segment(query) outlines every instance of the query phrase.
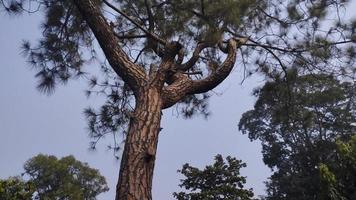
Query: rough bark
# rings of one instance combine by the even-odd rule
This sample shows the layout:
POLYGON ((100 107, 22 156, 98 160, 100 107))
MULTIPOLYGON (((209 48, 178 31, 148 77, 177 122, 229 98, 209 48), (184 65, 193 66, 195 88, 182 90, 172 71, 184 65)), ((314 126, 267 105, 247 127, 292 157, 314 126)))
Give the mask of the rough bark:
POLYGON ((141 91, 139 96, 137 97, 135 110, 130 121, 129 129, 122 157, 120 169, 120 175, 116 190, 116 200, 151 200, 152 196, 151 192, 152 188, 152 181, 158 138, 160 127, 162 104, 162 100, 159 91, 155 88, 148 88, 141 91))
MULTIPOLYGON (((214 88, 222 82, 230 73, 234 65, 236 58, 237 41, 231 38, 227 43, 226 50, 227 56, 225 60, 214 73, 200 80, 192 80, 189 76, 183 73, 195 65, 199 58, 199 55, 203 49, 214 46, 214 44, 198 44, 192 56, 185 64, 181 64, 183 60, 183 46, 177 42, 169 42, 165 43, 165 48, 161 56, 161 62, 156 70, 156 65, 152 65, 148 75, 143 68, 132 62, 120 46, 120 40, 110 26, 103 15, 99 6, 92 0, 73 0, 77 7, 83 18, 88 24, 95 36, 111 66, 118 76, 126 83, 127 83, 135 95, 136 105, 135 110, 131 116, 128 133, 126 137, 125 145, 122 157, 118 183, 116 189, 116 200, 152 200, 152 182, 160 125, 162 108, 164 109, 172 106, 188 95, 206 92, 214 88), (177 59, 174 58, 178 55, 177 59)), ((121 13, 121 11, 113 7, 112 8, 121 13)))
POLYGON ((77 7, 83 18, 88 24, 104 53, 114 71, 127 83, 136 95, 139 89, 147 80, 147 76, 143 68, 133 63, 119 45, 119 40, 110 26, 103 15, 99 6, 95 1, 91 0, 74 0, 74 2, 77 7))
POLYGON ((205 78, 200 80, 192 80, 189 76, 182 73, 178 71, 172 77, 172 83, 168 86, 163 88, 162 92, 164 99, 164 103, 163 108, 167 108, 175 104, 187 95, 203 93, 207 92, 213 89, 226 79, 231 72, 236 61, 237 48, 239 48, 238 42, 234 39, 229 39, 227 46, 227 56, 224 62, 219 66, 217 70, 205 78))

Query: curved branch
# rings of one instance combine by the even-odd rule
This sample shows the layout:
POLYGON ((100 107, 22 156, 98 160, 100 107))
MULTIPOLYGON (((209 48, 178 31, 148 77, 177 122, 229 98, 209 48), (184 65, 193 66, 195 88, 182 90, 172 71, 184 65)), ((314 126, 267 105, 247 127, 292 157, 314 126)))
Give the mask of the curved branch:
POLYGON ((221 82, 225 80, 232 70, 236 60, 237 48, 241 45, 235 39, 231 39, 228 41, 227 48, 228 54, 226 59, 216 71, 209 76, 201 80, 192 80, 189 76, 184 74, 180 72, 175 73, 172 77, 172 84, 163 88, 163 108, 169 108, 182 99, 187 95, 202 93, 208 92, 218 86, 221 82))
POLYGON ((196 63, 199 60, 200 54, 204 49, 210 47, 214 46, 214 44, 204 42, 202 43, 198 43, 194 50, 194 51, 191 58, 185 63, 181 65, 178 66, 177 70, 186 71, 192 68, 196 63))
POLYGON ((163 87, 162 94, 163 101, 163 105, 162 107, 163 109, 168 108, 174 105, 179 101, 183 99, 187 94, 186 94, 188 89, 191 85, 193 81, 189 76, 184 74, 180 72, 176 72, 171 78, 172 83, 168 86, 163 87))
POLYGON ((120 48, 119 44, 119 40, 101 12, 99 5, 92 0, 74 0, 74 3, 78 9, 84 19, 94 34, 104 53, 114 71, 126 82, 136 95, 140 86, 145 83, 148 79, 145 73, 144 69, 137 65, 132 62, 124 51, 120 48))
POLYGON ((227 46, 227 49, 228 53, 227 57, 220 67, 217 70, 207 77, 201 80, 193 80, 192 85, 189 89, 187 93, 190 94, 195 94, 208 92, 208 91, 213 89, 217 86, 224 80, 225 80, 232 70, 236 60, 237 48, 237 41, 234 39, 229 39, 227 46))

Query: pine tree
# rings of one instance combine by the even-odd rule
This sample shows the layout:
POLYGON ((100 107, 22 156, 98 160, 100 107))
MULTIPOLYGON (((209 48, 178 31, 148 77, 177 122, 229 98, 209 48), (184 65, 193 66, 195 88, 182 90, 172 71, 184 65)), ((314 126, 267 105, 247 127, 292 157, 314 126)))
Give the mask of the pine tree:
MULTIPOLYGON (((56 85, 80 77, 89 78, 90 88, 86 94, 103 93, 108 99, 100 109, 87 109, 88 127, 95 147, 96 142, 106 134, 124 134, 126 138, 122 156, 116 195, 116 200, 152 200, 151 188, 162 111, 176 105, 181 106, 184 116, 190 117, 197 113, 207 114, 207 103, 209 92, 227 78, 233 69, 239 53, 238 65, 245 68, 244 78, 256 72, 269 78, 274 77, 286 78, 288 69, 294 67, 300 68, 301 73, 330 73, 349 78, 354 78, 355 33, 356 23, 343 20, 342 15, 343 7, 348 5, 346 0, 285 1, 279 0, 226 0, 222 1, 208 0, 67 0, 61 1, 49 0, 0 0, 1 6, 9 13, 35 12, 40 11, 44 13, 44 20, 41 27, 43 35, 41 40, 33 45, 28 41, 22 45, 28 60, 37 70, 36 77, 39 81, 38 88, 41 92, 52 93, 56 85), (106 61, 99 61, 102 74, 87 75, 84 68, 90 60, 101 59, 95 46, 98 42, 106 61)), ((120 147, 116 143, 112 148, 116 150, 120 147)))

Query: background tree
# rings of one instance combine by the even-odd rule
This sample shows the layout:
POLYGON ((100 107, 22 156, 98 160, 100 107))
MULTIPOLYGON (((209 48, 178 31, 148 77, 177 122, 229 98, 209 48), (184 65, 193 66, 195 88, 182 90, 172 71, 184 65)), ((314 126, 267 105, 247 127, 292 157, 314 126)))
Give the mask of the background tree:
MULTIPOLYGON (((342 13, 347 2, 343 0, 335 1, 323 0, 309 1, 305 0, 295 1, 230 0, 222 1, 202 0, 198 1, 188 0, 165 1, 155 0, 73 0, 58 1, 50 0, 0 0, 2 7, 10 13, 14 13, 43 11, 45 18, 41 27, 43 35, 39 43, 32 45, 28 42, 23 43, 24 53, 28 56, 28 60, 37 71, 38 87, 40 91, 51 93, 58 83, 65 83, 78 77, 86 77, 91 84, 87 94, 97 93, 104 94, 107 100, 100 109, 86 109, 90 134, 93 139, 93 148, 99 139, 108 134, 113 134, 115 139, 119 132, 126 136, 122 157, 116 199, 151 199, 152 180, 162 110, 177 104, 185 116, 189 117, 196 113, 207 114, 207 101, 209 92, 226 79, 235 65, 237 53, 240 53, 239 65, 245 67, 245 77, 257 71, 268 77, 279 77, 286 79, 288 68, 299 67, 301 73, 332 73, 353 79, 355 70, 354 65, 355 54, 354 45, 356 24, 343 20, 342 13), (84 66, 96 56, 95 41, 99 44, 107 60, 101 62, 102 75, 95 73, 93 77, 84 71, 84 66)), ((116 142, 111 148, 118 150, 120 146, 116 142)))
POLYGON ((240 169, 247 166, 242 161, 236 159, 229 156, 226 159, 226 163, 221 155, 217 155, 215 158, 215 162, 211 165, 206 166, 203 170, 193 167, 188 164, 183 165, 182 169, 178 171, 184 175, 186 179, 182 179, 181 182, 180 187, 189 191, 185 192, 174 193, 173 196, 179 200, 250 200, 254 195, 252 189, 245 189, 244 186, 246 182, 246 177, 240 176, 240 169))
POLYGON ((339 199, 343 200, 356 198, 356 181, 355 183, 356 175, 356 135, 353 135, 349 141, 345 142, 339 141, 341 140, 336 141, 337 149, 335 153, 337 158, 337 163, 327 165, 323 163, 319 164, 319 169, 322 182, 326 191, 322 194, 325 196, 325 199, 339 200, 339 199))
POLYGON ((32 197, 35 191, 35 189, 31 181, 26 182, 19 177, 11 177, 5 180, 0 180, 0 199, 5 200, 27 200, 32 199, 32 197))
MULTIPOLYGON (((296 70, 288 72, 288 82, 284 80, 277 80, 268 82, 254 93, 258 99, 253 109, 243 114, 239 126, 243 133, 248 134, 251 140, 260 140, 262 144, 263 160, 274 172, 266 184, 268 194, 266 199, 296 199, 301 200, 320 199, 328 199, 333 194, 323 182, 320 171, 327 175, 329 171, 344 171, 337 183, 344 185, 348 189, 339 190, 338 199, 343 196, 347 199, 352 199, 355 190, 354 177, 355 170, 352 166, 345 169, 346 165, 337 153, 337 141, 347 141, 356 134, 355 89, 355 84, 351 82, 340 81, 329 75, 323 74, 298 76, 296 70)), ((333 178, 326 182, 333 182, 333 178)))
POLYGON ((65 199, 76 200, 95 200, 98 195, 109 190, 107 186, 105 178, 101 176, 98 170, 90 168, 87 164, 76 160, 73 156, 68 156, 58 159, 54 156, 49 156, 40 154, 26 161, 24 167, 25 171, 22 175, 29 178, 28 182, 18 178, 10 178, 6 180, 1 180, 0 185, 1 183, 0 191, 0 195, 5 195, 4 200, 22 199, 26 200, 34 198, 34 199, 47 200, 65 199))

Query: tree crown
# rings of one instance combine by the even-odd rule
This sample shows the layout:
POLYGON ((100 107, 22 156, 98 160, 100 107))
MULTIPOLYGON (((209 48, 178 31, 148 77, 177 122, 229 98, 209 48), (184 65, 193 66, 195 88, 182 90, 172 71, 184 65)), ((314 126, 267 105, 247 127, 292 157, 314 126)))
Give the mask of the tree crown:
POLYGON ((205 169, 201 170, 188 164, 183 165, 182 169, 178 171, 183 174, 186 178, 181 180, 181 184, 179 186, 188 191, 184 192, 174 193, 175 198, 179 200, 221 200, 219 199, 232 200, 239 199, 244 200, 248 200, 252 199, 253 195, 252 189, 245 189, 244 186, 246 182, 246 177, 241 176, 240 171, 241 168, 246 167, 246 164, 239 160, 235 158, 228 156, 225 161, 221 155, 217 155, 215 158, 215 162, 211 165, 206 166, 205 169))
POLYGON ((109 190, 105 178, 100 174, 98 170, 89 167, 88 164, 80 162, 72 156, 68 156, 58 159, 54 156, 40 154, 26 161, 24 168, 25 172, 21 175, 29 178, 30 179, 26 181, 21 178, 16 177, 5 180, 0 180, 0 198, 6 200, 21 199, 25 200, 30 199, 60 199, 83 200, 95 200, 98 195, 109 190))

